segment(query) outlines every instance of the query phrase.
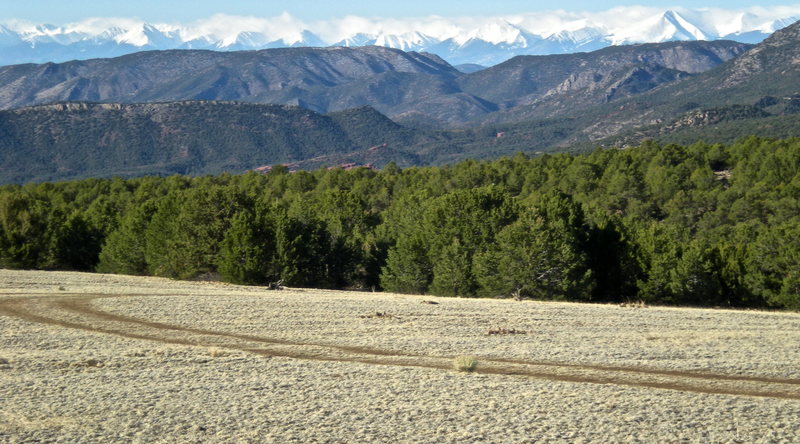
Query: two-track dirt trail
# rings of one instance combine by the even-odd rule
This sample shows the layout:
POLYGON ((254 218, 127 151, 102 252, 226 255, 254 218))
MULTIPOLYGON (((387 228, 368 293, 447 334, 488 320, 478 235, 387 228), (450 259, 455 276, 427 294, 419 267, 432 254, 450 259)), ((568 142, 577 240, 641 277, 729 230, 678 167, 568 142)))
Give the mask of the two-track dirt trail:
MULTIPOLYGON (((334 343, 294 341, 227 331, 220 331, 151 321, 99 310, 93 302, 102 298, 137 296, 146 301, 146 294, 109 295, 105 294, 60 294, 56 296, 15 296, 0 300, 0 315, 9 316, 37 323, 157 342, 238 350, 261 355, 325 361, 353 362, 366 364, 415 367, 447 370, 451 368, 452 356, 439 356, 422 353, 414 354, 385 349, 358 347, 334 343)), ((705 393, 765 397, 800 400, 800 379, 793 379, 662 369, 647 367, 618 366, 572 362, 542 362, 479 356, 478 373, 516 376, 582 383, 610 384, 705 393)), ((180 293, 171 297, 182 297, 180 293)))

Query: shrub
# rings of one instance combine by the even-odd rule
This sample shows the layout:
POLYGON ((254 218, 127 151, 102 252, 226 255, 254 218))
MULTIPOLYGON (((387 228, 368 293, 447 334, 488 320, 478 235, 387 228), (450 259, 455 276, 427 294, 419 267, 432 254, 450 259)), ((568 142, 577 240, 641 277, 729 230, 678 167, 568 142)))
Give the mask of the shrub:
POLYGON ((463 372, 474 372, 477 368, 477 359, 473 356, 457 356, 453 362, 453 366, 455 370, 463 372))

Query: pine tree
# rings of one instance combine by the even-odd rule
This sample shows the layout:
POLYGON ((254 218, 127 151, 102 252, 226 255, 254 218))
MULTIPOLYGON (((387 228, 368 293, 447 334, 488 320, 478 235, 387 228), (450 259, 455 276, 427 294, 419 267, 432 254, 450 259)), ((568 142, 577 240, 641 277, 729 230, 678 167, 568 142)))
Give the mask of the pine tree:
POLYGON ((147 274, 148 266, 145 255, 146 243, 145 233, 156 209, 156 201, 150 200, 134 208, 124 215, 118 227, 107 236, 99 254, 99 261, 97 267, 97 272, 139 275, 147 274))
POLYGON ((241 211, 232 219, 230 227, 226 233, 222 243, 219 262, 219 271, 224 281, 240 284, 265 284, 278 281, 280 277, 276 272, 274 265, 275 247, 274 231, 265 222, 263 217, 259 220, 249 211, 241 211))
POLYGON ((505 228, 498 234, 496 244, 484 252, 478 254, 475 260, 475 272, 484 294, 491 296, 508 296, 552 299, 589 300, 595 287, 588 256, 584 250, 584 241, 580 227, 584 225, 580 210, 565 197, 559 196, 547 199, 541 208, 524 210, 517 221, 505 228))
POLYGON ((394 247, 389 249, 386 264, 381 272, 380 279, 381 285, 385 290, 400 293, 423 294, 427 292, 433 278, 432 265, 429 259, 425 242, 418 236, 404 236, 399 239, 394 247))
POLYGON ((439 255, 433 263, 433 278, 430 288, 430 293, 442 296, 465 296, 474 295, 477 287, 474 276, 472 272, 472 258, 467 248, 462 245, 458 238, 454 238, 451 244, 444 247, 439 253, 439 255))

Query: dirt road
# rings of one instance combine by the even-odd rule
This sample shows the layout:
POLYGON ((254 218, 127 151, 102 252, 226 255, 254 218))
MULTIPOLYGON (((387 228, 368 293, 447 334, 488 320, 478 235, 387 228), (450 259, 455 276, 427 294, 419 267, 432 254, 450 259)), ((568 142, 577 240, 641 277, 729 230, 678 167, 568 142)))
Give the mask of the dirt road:
MULTIPOLYGON (((368 364, 419 367, 452 371, 453 356, 433 356, 423 353, 417 354, 399 353, 395 351, 335 344, 298 342, 264 337, 180 326, 113 314, 94 308, 92 304, 95 299, 118 297, 142 297, 147 295, 88 295, 62 294, 56 297, 18 297, 0 301, 0 314, 40 323, 165 343, 231 349, 265 356, 326 361, 354 362, 368 364)), ((585 383, 616 384, 705 393, 768 397, 800 400, 800 379, 751 376, 693 371, 681 371, 642 367, 532 361, 498 358, 482 358, 477 372, 485 374, 509 375, 585 383)))

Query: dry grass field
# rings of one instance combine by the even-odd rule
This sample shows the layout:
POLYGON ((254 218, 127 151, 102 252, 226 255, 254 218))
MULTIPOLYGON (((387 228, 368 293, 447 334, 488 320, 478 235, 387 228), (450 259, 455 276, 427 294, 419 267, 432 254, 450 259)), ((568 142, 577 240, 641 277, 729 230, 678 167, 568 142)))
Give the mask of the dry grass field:
POLYGON ((0 442, 456 442, 799 442, 800 433, 800 314, 767 312, 484 300, 295 289, 277 291, 215 283, 92 274, 0 270, 0 442), (478 366, 472 373, 454 370, 455 357, 474 356, 478 366))

